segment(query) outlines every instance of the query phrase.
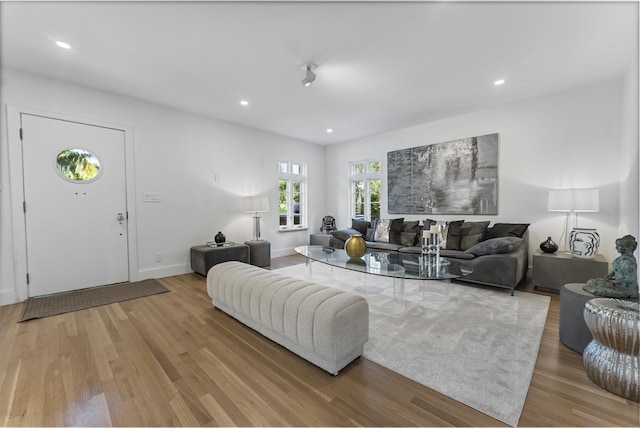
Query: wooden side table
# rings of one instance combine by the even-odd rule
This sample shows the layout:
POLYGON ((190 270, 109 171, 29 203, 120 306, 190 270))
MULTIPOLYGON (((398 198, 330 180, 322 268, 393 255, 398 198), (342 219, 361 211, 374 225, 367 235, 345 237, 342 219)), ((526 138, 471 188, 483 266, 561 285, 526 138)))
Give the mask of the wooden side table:
POLYGON ((233 245, 215 246, 203 245, 191 247, 190 253, 191 263, 191 268, 196 272, 202 275, 206 276, 210 268, 216 264, 228 261, 237 261, 249 263, 249 246, 235 243, 233 245))
POLYGON ((590 279, 604 277, 608 272, 608 264, 604 257, 600 254, 596 255, 594 259, 586 259, 576 258, 563 252, 549 253, 545 253, 539 250, 535 250, 533 257, 533 284, 535 288, 544 291, 559 293, 562 286, 569 283, 585 283, 590 279))

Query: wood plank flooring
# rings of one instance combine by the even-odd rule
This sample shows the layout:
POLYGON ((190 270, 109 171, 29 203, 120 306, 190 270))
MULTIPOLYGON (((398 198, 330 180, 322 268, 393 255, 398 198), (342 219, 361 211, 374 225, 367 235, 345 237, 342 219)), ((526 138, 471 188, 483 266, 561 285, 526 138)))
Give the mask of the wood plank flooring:
MULTIPOLYGON (((261 336, 214 308, 206 292, 205 278, 196 274, 187 274, 158 280, 172 292, 17 324, 23 303, 0 307, 0 425, 5 426, 504 426, 500 422, 361 357, 334 377, 261 336)), ((592 384, 584 374, 581 356, 562 345, 558 339, 558 295, 551 295, 552 300, 535 370, 519 426, 640 426, 639 405, 609 393, 592 384)), ((304 262, 299 255, 273 259, 271 269, 304 262)), ((534 292, 529 283, 518 289, 534 292)))

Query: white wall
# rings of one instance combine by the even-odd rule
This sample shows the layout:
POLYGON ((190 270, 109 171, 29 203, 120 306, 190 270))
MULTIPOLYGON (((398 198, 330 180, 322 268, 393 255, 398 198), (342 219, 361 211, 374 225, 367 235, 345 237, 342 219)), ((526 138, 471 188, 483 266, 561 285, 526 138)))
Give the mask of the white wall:
MULTIPOLYGON (((252 237, 252 218, 239 207, 243 195, 266 194, 270 200, 270 211, 262 215, 262 237, 270 241, 273 257, 291 253, 293 247, 308 243, 310 231, 278 232, 277 190, 277 160, 284 159, 308 162, 308 184, 310 229, 316 231, 324 214, 325 197, 325 147, 264 132, 193 114, 10 69, 2 69, 2 113, 0 125, 4 131, 7 123, 6 104, 17 105, 133 127, 135 151, 135 176, 138 278, 159 277, 189 272, 189 248, 210 240, 221 229, 231 241, 242 242, 252 237), (142 203, 143 192, 161 192, 162 203, 142 203), (164 254, 164 261, 156 264, 154 255, 157 251, 164 254)), ((15 303, 15 286, 23 280, 15 277, 9 188, 8 137, 6 131, 1 134, 0 160, 0 304, 15 303)))
MULTIPOLYGON (((622 132, 622 146, 620 162, 621 186, 619 237, 629 233, 640 240, 639 207, 638 203, 640 170, 639 165, 639 156, 638 101, 639 90, 638 83, 638 55, 637 50, 632 61, 633 65, 625 76, 624 85, 624 110, 622 132)), ((636 257, 640 254, 636 250, 636 257)))
MULTIPOLYGON (((546 211, 548 189, 571 187, 596 187, 600 189, 600 213, 583 213, 579 218, 580 227, 596 227, 602 237, 600 251, 610 263, 617 255, 613 243, 620 233, 620 165, 622 141, 621 119, 623 111, 623 79, 618 79, 566 92, 532 99, 498 108, 451 118, 332 146, 327 149, 327 189, 334 189, 327 197, 327 212, 336 216, 339 228, 348 226, 350 221, 348 206, 348 162, 355 160, 377 158, 382 159, 382 217, 388 216, 386 194, 386 157, 388 151, 431 144, 497 132, 499 136, 499 213, 494 216, 428 216, 440 220, 466 219, 470 221, 489 220, 493 222, 530 223, 530 246, 533 251, 548 236, 558 241, 563 230, 564 214, 546 211)), ((638 206, 638 192, 629 195, 632 205, 638 206)), ((638 158, 629 159, 629 167, 638 169, 638 158)), ((406 217, 423 220, 424 215, 406 217)), ((637 214, 630 211, 626 216, 635 216, 637 224, 637 214)))

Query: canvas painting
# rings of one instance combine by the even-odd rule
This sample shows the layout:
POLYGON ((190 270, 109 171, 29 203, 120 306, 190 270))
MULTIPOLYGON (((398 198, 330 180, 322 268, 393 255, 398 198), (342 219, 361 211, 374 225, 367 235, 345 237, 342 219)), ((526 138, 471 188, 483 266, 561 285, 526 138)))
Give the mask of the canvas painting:
POLYGON ((387 156, 388 174, 388 214, 453 214, 494 215, 498 213, 498 133, 490 134, 389 152, 387 156))

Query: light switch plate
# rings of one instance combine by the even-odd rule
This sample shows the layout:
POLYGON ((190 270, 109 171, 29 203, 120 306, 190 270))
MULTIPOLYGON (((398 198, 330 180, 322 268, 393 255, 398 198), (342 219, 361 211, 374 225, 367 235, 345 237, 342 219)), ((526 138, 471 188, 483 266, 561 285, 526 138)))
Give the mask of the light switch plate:
POLYGON ((161 202, 162 200, 161 193, 157 192, 145 192, 143 195, 143 201, 146 202, 161 202))

